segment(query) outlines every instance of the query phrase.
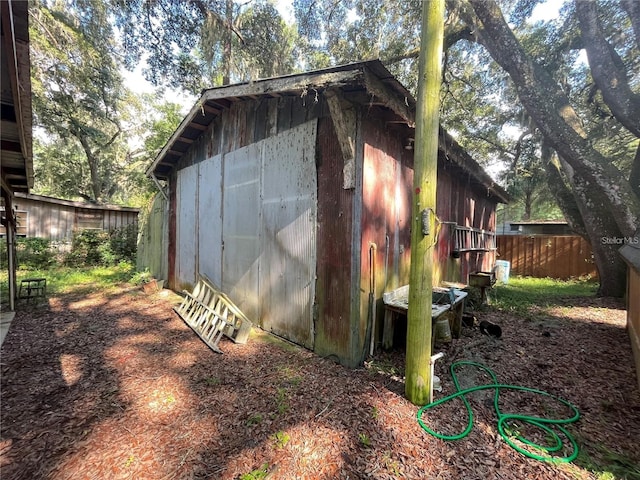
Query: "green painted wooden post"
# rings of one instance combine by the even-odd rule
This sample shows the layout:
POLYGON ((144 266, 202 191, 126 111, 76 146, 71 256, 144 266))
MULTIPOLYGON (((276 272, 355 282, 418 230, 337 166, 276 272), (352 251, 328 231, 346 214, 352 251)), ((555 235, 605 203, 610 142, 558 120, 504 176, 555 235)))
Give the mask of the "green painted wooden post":
POLYGON ((410 286, 409 301, 406 358, 406 379, 405 394, 410 401, 418 406, 428 403, 431 382, 429 363, 431 355, 431 343, 432 325, 431 302, 433 259, 433 249, 435 242, 435 220, 440 89, 444 23, 444 0, 425 0, 423 3, 421 45, 419 61, 419 80, 416 119, 416 135, 414 157, 414 185, 412 215, 410 286))

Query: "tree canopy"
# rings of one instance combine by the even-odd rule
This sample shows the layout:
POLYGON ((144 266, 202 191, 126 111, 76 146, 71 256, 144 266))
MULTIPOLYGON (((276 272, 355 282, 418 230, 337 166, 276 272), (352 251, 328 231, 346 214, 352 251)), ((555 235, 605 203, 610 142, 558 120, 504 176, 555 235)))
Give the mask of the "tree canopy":
MULTIPOLYGON (((441 123, 486 167, 503 169, 502 178, 521 204, 522 215, 532 217, 549 210, 549 203, 535 200, 553 198, 572 227, 591 242, 601 277, 601 294, 622 294, 624 267, 613 245, 604 245, 600 238, 633 236, 640 224, 640 9, 634 0, 566 0, 556 17, 537 21, 532 16, 543 0, 447 0, 441 97, 441 123)), ((198 0, 94 0, 38 1, 32 4, 32 32, 36 120, 49 133, 49 141, 37 147, 38 158, 47 158, 36 171, 43 184, 53 188, 52 172, 76 172, 78 181, 61 182, 59 187, 94 200, 114 198, 119 185, 126 185, 117 175, 138 168, 125 134, 127 121, 151 127, 153 123, 139 120, 150 113, 144 109, 131 113, 137 103, 122 84, 121 68, 144 64, 146 77, 155 84, 197 92, 202 88, 379 57, 400 80, 416 92, 421 2, 416 0, 293 0, 295 24, 287 24, 270 1, 198 0)))

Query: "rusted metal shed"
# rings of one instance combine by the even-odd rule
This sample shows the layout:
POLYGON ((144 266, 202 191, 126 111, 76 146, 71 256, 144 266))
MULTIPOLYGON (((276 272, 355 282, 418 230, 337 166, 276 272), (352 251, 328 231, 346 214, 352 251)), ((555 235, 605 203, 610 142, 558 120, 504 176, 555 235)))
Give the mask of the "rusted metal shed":
MULTIPOLYGON (((145 241, 166 245, 168 284, 175 289, 191 286, 202 273, 219 285, 253 322, 270 331, 349 366, 359 365, 365 356, 373 309, 382 310, 382 293, 408 282, 410 255, 409 219, 411 202, 415 100, 379 61, 368 61, 316 71, 205 90, 146 173, 165 183, 167 229, 155 228, 145 241)), ((450 136, 441 131, 438 180, 438 236, 436 280, 465 281, 469 271, 491 268, 495 256, 495 207, 508 196, 450 136)))

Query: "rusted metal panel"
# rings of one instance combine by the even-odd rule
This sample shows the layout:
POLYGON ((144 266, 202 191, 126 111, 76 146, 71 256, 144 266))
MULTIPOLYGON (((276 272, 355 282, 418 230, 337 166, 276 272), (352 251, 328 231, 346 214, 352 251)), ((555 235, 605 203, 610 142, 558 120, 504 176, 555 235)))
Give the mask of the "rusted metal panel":
POLYGON ((261 323, 263 328, 309 348, 313 348, 313 300, 315 296, 317 191, 315 156, 316 121, 310 121, 262 142, 262 225, 261 244, 263 249, 260 259, 261 323))
POLYGON ((196 283, 197 250, 198 226, 197 206, 198 198, 198 164, 179 171, 177 177, 177 220, 176 224, 177 232, 177 272, 177 279, 178 285, 191 286, 196 283))
POLYGON ((198 256, 199 260, 198 273, 206 275, 210 279, 218 286, 222 286, 222 155, 217 155, 199 164, 198 193, 198 204, 197 209, 199 221, 198 240, 198 256))
POLYGON ((321 118, 318 123, 317 148, 318 190, 317 275, 316 288, 316 303, 317 313, 315 329, 316 333, 314 350, 321 356, 329 356, 339 361, 349 358, 351 338, 350 303, 352 255, 353 245, 351 244, 354 190, 343 190, 342 185, 342 153, 330 118, 321 118))
POLYGON ((410 222, 412 203, 411 195, 413 178, 411 155, 407 155, 403 145, 403 137, 398 131, 389 131, 381 123, 366 119, 363 128, 364 145, 363 182, 362 192, 363 200, 361 254, 361 289, 365 289, 367 298, 365 302, 366 310, 369 316, 367 323, 370 329, 374 308, 376 313, 375 344, 380 337, 383 315, 382 294, 407 283, 410 267, 410 222), (371 296, 375 299, 374 305, 369 305, 371 296), (372 289, 375 284, 375 296, 372 289))

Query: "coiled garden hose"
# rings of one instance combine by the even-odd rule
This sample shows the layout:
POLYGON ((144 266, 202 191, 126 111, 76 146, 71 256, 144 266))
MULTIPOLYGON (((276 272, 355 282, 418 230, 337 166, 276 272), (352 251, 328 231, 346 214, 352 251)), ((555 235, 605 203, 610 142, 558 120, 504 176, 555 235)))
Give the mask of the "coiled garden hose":
POLYGON ((424 430, 437 438, 445 440, 458 440, 467 436, 473 428, 473 412, 465 395, 476 391, 491 389, 495 390, 494 397, 494 408, 498 418, 498 432, 508 445, 526 456, 537 460, 561 463, 573 461, 578 455, 579 449, 576 441, 563 426, 578 421, 580 414, 576 407, 566 400, 543 391, 514 385, 499 384, 496 376, 492 370, 482 364, 469 361, 461 361, 451 364, 450 371, 457 391, 453 394, 421 407, 417 413, 417 418, 420 425, 424 430), (552 419, 533 416, 514 414, 505 414, 500 411, 499 404, 499 393, 501 389, 523 391, 546 396, 568 407, 574 413, 571 418, 552 419), (468 424, 463 432, 455 435, 447 435, 436 432, 428 427, 422 419, 424 412, 437 406, 457 398, 461 398, 467 411, 468 417, 468 424), (456 373, 456 368, 466 365, 473 366, 483 370, 491 376, 492 384, 481 385, 461 390, 456 373), (539 445, 518 434, 514 436, 505 431, 511 421, 519 421, 541 429, 551 440, 549 445, 539 445), (553 427, 557 428, 571 443, 573 450, 570 456, 562 457, 550 455, 559 451, 564 447, 562 440, 557 432, 553 427), (539 455, 532 452, 515 443, 516 440, 529 447, 545 452, 549 455, 539 455))

